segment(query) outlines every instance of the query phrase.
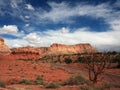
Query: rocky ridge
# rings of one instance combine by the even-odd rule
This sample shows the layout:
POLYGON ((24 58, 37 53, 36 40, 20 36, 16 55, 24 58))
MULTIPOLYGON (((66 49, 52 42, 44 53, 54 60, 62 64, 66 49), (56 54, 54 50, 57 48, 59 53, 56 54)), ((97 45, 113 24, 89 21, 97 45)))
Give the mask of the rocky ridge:
POLYGON ((15 48, 11 49, 13 54, 23 54, 24 53, 29 54, 27 53, 33 54, 37 54, 41 56, 48 55, 52 55, 67 54, 71 54, 86 53, 93 53, 97 52, 97 50, 91 46, 91 45, 87 43, 88 44, 83 44, 69 45, 59 44, 55 43, 53 44, 49 47, 33 47, 29 46, 25 47, 15 48))
POLYGON ((56 55, 69 54, 73 54, 88 53, 94 53, 98 51, 89 44, 90 43, 83 44, 69 45, 60 44, 54 43, 49 47, 35 47, 29 46, 25 47, 13 48, 10 50, 8 46, 4 43, 4 39, 0 38, 0 54, 10 54, 12 51, 12 54, 35 54, 41 56, 41 57, 45 55, 56 55))
POLYGON ((98 51, 89 44, 90 43, 83 44, 69 45, 59 44, 55 43, 51 45, 48 51, 50 54, 72 54, 85 53, 94 53, 98 51))

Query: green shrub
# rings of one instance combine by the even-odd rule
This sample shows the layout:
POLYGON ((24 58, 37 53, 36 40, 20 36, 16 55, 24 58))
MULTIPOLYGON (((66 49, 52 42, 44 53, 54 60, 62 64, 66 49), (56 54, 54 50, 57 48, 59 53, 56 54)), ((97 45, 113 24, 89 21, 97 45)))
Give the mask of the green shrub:
POLYGON ((33 83, 29 80, 27 79, 23 79, 19 81, 19 84, 27 84, 28 85, 33 83))
POLYGON ((16 79, 10 79, 8 82, 8 84, 17 84, 18 82, 18 80, 16 79))
POLYGON ((64 62, 67 64, 68 64, 72 63, 72 59, 69 58, 65 58, 64 62))
POLYGON ((59 88, 60 86, 60 84, 52 82, 44 84, 45 87, 48 88, 59 88))
POLYGON ((42 77, 38 76, 34 82, 34 84, 38 84, 43 85, 44 83, 44 81, 42 77))
POLYGON ((104 83, 100 86, 102 90, 103 89, 109 89, 113 87, 118 88, 120 88, 120 84, 108 83, 104 83))
POLYGON ((97 90, 99 89, 95 89, 91 86, 87 85, 84 85, 80 87, 80 90, 97 90))
POLYGON ((64 85, 77 85, 86 83, 87 81, 83 76, 79 75, 78 76, 72 77, 67 80, 62 84, 64 85))
POLYGON ((93 85, 86 85, 80 86, 80 90, 110 90, 111 87, 114 87, 114 85, 109 83, 103 83, 103 84, 99 86, 93 85))
POLYGON ((114 86, 111 84, 106 83, 104 84, 103 84, 100 86, 102 90, 103 89, 108 88, 109 89, 114 86))
POLYGON ((6 83, 4 81, 0 80, 0 87, 5 88, 6 87, 6 83))
POLYGON ((112 59, 111 58, 111 63, 117 63, 119 64, 115 67, 120 68, 120 56, 118 56, 116 57, 112 59))
POLYGON ((78 57, 78 59, 74 62, 77 63, 85 63, 85 60, 82 59, 82 57, 78 57))
POLYGON ((112 61, 110 62, 115 63, 120 63, 120 57, 116 57, 110 60, 112 61))

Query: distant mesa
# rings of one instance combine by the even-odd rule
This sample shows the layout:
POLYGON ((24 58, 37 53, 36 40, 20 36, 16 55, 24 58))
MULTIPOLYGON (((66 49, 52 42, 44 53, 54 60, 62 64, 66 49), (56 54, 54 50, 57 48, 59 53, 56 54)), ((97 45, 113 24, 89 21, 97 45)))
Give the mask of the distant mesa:
POLYGON ((4 43, 4 39, 2 38, 0 38, 0 55, 7 55, 11 53, 11 51, 8 46, 4 43))
POLYGON ((4 39, 2 38, 0 38, 0 54, 4 55, 12 53, 13 54, 35 54, 41 56, 41 57, 45 55, 58 55, 62 54, 60 55, 65 54, 73 54, 88 53, 96 53, 97 51, 96 49, 92 47, 89 43, 83 44, 69 45, 60 44, 54 43, 49 47, 35 47, 29 46, 25 47, 13 48, 10 50, 8 46, 4 43, 4 39))
POLYGON ((48 51, 49 53, 54 54, 72 54, 85 53, 94 53, 98 51, 89 44, 88 43, 84 44, 68 45, 60 44, 55 43, 51 45, 48 51))
POLYGON ((29 54, 36 54, 42 57, 42 56, 47 55, 55 55, 70 54, 76 54, 80 53, 78 54, 83 53, 95 53, 98 51, 96 49, 91 46, 91 45, 87 43, 88 44, 83 44, 69 45, 59 44, 55 43, 53 44, 49 47, 33 47, 29 46, 25 47, 15 48, 11 49, 12 53, 15 54, 26 54, 24 53, 29 54))

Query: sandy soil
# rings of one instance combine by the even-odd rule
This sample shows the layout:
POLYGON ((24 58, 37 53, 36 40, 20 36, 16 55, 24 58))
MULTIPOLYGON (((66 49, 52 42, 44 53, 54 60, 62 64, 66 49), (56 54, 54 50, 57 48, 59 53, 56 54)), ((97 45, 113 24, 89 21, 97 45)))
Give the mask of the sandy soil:
MULTIPOLYGON (((7 83, 7 87, 5 88, 0 88, 0 90, 52 90, 54 89, 47 89, 41 85, 21 85, 17 84, 11 85, 9 84, 14 81, 16 82, 24 78, 31 80, 35 80, 38 76, 44 77, 42 78, 47 82, 60 82, 64 81, 70 77, 70 76, 78 74, 81 74, 87 78, 88 78, 88 71, 84 68, 84 64, 59 64, 41 63, 37 62, 33 60, 17 60, 21 57, 13 55, 9 55, 7 56, 0 56, 0 80, 3 80, 7 83)), ((120 83, 120 69, 107 69, 104 74, 101 75, 101 78, 102 76, 104 82, 109 82, 120 83)), ((79 86, 77 86, 73 85, 75 86, 66 86, 55 89, 54 90, 80 90, 79 86)), ((109 90, 120 90, 120 89, 114 88, 112 89, 109 90)), ((34 57, 34 56, 35 55, 31 56, 34 57)))
POLYGON ((24 78, 31 80, 35 80, 36 78, 36 77, 40 76, 43 77, 44 80, 50 82, 48 81, 54 82, 58 82, 63 81, 71 76, 70 75, 68 72, 67 72, 63 70, 59 69, 53 68, 51 64, 47 63, 38 63, 34 61, 30 61, 18 60, 14 60, 14 57, 12 57, 8 56, 6 60, 6 57, 2 57, 0 61, 0 80, 2 80, 6 81, 9 85, 10 81, 16 81, 21 79, 24 78))

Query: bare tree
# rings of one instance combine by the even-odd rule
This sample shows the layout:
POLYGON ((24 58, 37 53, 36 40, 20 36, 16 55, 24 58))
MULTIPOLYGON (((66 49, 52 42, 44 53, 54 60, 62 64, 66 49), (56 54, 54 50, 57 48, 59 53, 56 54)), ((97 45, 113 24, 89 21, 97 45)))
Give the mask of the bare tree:
POLYGON ((89 80, 93 82, 93 83, 97 83, 99 75, 104 72, 105 68, 109 65, 110 62, 109 62, 111 58, 111 55, 104 53, 102 54, 89 54, 83 57, 83 59, 84 59, 86 63, 86 67, 88 70, 89 76, 89 80))

